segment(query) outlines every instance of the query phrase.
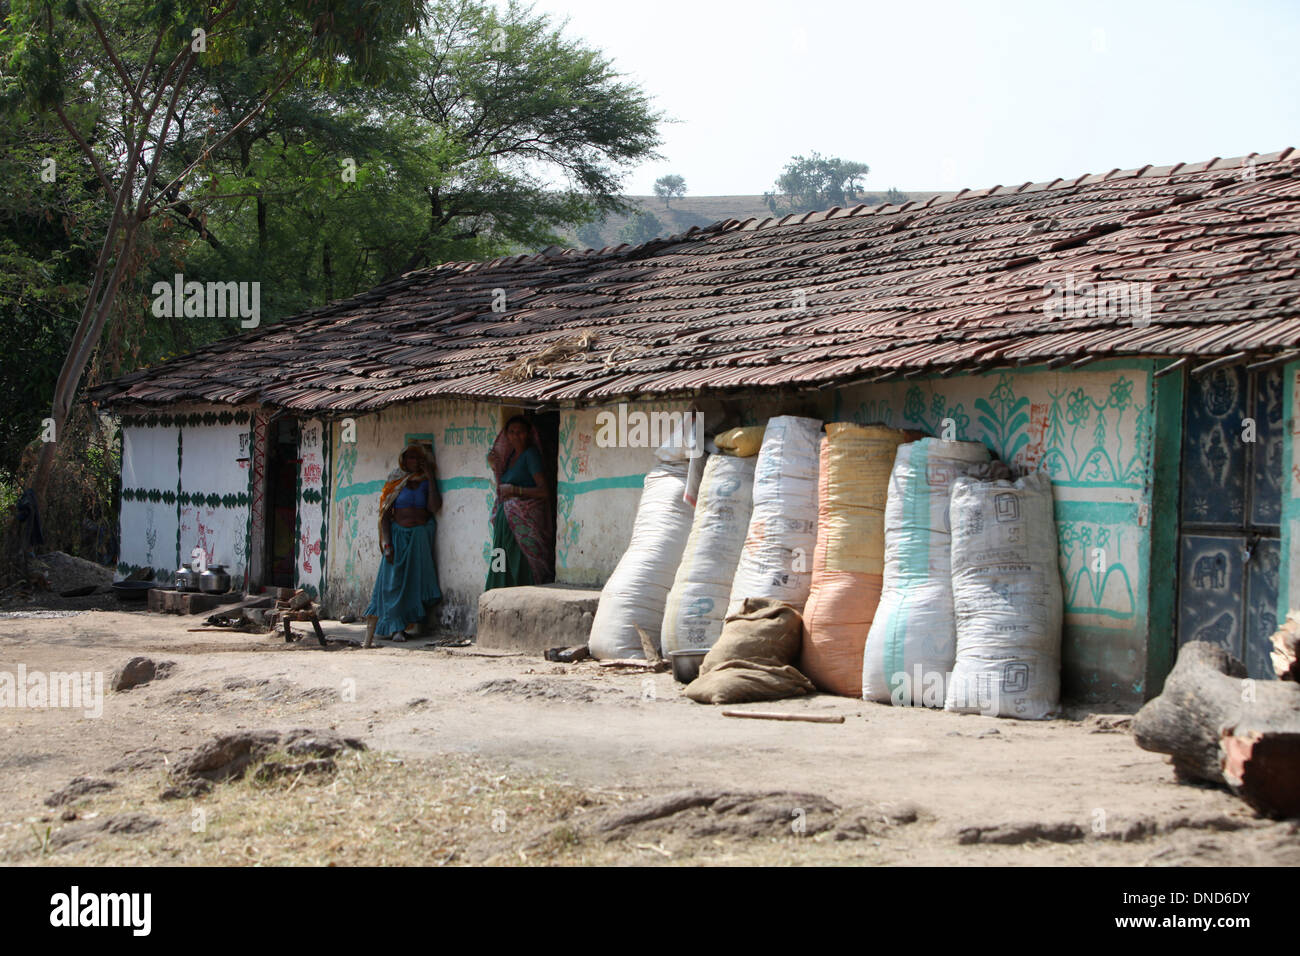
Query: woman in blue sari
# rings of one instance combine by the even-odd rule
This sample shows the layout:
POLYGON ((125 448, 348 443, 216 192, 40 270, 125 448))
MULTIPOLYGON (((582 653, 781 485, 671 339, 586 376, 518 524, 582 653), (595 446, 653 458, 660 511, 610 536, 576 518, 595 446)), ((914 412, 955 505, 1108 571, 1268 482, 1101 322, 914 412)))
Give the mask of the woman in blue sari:
POLYGON ((377 574, 371 600, 364 614, 368 623, 366 646, 371 646, 375 633, 401 643, 411 636, 407 626, 424 621, 430 608, 442 598, 437 575, 435 542, 436 524, 434 513, 440 509, 441 499, 436 482, 436 466, 422 446, 413 442, 401 454, 398 469, 391 473, 381 492, 379 527, 382 558, 377 574))

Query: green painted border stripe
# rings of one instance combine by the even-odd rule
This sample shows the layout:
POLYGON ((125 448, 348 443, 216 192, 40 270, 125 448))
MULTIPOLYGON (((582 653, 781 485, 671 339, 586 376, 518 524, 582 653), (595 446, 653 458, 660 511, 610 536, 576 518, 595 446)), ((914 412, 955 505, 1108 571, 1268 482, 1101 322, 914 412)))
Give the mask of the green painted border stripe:
MULTIPOLYGON (((438 479, 437 484, 440 493, 444 494, 451 491, 470 489, 490 489, 494 486, 491 478, 473 476, 456 476, 445 479, 438 479)), ((333 498, 336 503, 351 497, 372 495, 380 493, 385 483, 384 479, 365 482, 360 482, 341 487, 333 498)))
MULTIPOLYGON (((904 501, 905 522, 913 529, 930 526, 930 494, 926 482, 930 452, 930 443, 938 439, 923 439, 912 444, 908 465, 911 476, 908 486, 898 489, 904 501)), ((900 674, 906 674, 904 651, 911 597, 909 588, 891 616, 885 634, 883 661, 885 666, 884 681, 894 695, 901 683, 893 679, 900 674)), ((929 568, 929 536, 914 532, 905 538, 905 547, 899 550, 897 566, 910 585, 917 574, 917 568, 929 568)), ((916 704, 917 688, 911 688, 911 703, 916 704)))
POLYGON ((598 491, 618 489, 643 489, 646 473, 592 479, 584 481, 559 481, 557 490, 560 495, 578 495, 598 491))

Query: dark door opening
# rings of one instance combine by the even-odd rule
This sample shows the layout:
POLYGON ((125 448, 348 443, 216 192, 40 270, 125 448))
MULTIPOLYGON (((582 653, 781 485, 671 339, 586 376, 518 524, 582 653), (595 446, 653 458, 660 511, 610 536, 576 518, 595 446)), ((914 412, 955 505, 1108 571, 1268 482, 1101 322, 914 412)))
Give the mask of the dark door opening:
POLYGON ((1276 630, 1279 575, 1283 440, 1282 375, 1280 366, 1251 373, 1239 365, 1190 378, 1187 387, 1181 483, 1178 625, 1179 645, 1195 639, 1217 643, 1246 664, 1250 677, 1265 679, 1274 676, 1269 658, 1271 634, 1276 630))
POLYGON ((558 411, 535 412, 533 418, 541 440, 543 465, 550 492, 549 505, 551 520, 550 526, 552 555, 554 554, 557 513, 557 500, 559 415, 558 411))
POLYGON ((295 583, 297 528, 297 497, 299 474, 299 427, 296 419, 284 417, 270 423, 270 440, 268 444, 265 548, 265 563, 267 582, 274 587, 293 587, 295 583))

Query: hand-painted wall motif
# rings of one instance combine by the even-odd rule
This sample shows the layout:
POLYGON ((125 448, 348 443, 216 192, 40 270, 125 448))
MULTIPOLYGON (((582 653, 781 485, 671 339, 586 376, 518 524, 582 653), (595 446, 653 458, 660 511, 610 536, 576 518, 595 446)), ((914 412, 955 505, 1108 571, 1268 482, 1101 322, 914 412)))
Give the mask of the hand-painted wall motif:
POLYGON ((328 433, 322 421, 314 419, 302 423, 299 433, 299 481, 297 493, 295 584, 314 598, 320 599, 327 540, 324 502, 326 491, 326 472, 328 460, 328 433))
POLYGON ((462 633, 473 633, 478 601, 486 575, 490 533, 490 511, 494 490, 485 456, 499 429, 497 406, 478 403, 431 401, 354 417, 345 441, 343 420, 331 422, 329 435, 330 489, 327 521, 324 602, 329 612, 360 614, 368 604, 380 557, 378 542, 378 497, 386 476, 397 466, 398 453, 410 439, 432 444, 443 505, 436 517, 437 567, 445 601, 436 610, 439 626, 462 633))
POLYGON ((1075 694, 1132 696, 1142 693, 1147 619, 1153 429, 1152 366, 1145 362, 1110 362, 1074 370, 1050 371, 1039 369, 851 386, 836 393, 834 419, 915 429, 941 437, 981 441, 1019 473, 1042 469, 1052 476, 1065 610, 1064 652, 1067 687, 1075 694))
POLYGON ((142 568, 151 568, 159 580, 168 580, 179 564, 191 564, 194 549, 201 549, 207 564, 224 566, 235 580, 242 578, 247 562, 249 500, 248 489, 249 412, 218 409, 123 415, 123 449, 120 575, 124 576, 142 568))

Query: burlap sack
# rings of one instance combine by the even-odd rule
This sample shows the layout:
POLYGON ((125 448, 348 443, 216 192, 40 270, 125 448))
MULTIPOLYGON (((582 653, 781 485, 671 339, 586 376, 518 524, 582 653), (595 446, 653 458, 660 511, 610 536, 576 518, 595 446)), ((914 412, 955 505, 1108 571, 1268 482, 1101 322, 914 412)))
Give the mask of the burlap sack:
POLYGON ((813 684, 791 664, 800 651, 803 621, 797 611, 786 603, 768 598, 747 598, 739 612, 727 617, 721 634, 702 662, 700 676, 685 688, 684 694, 700 703, 724 704, 777 699, 801 695, 815 690, 813 684))

